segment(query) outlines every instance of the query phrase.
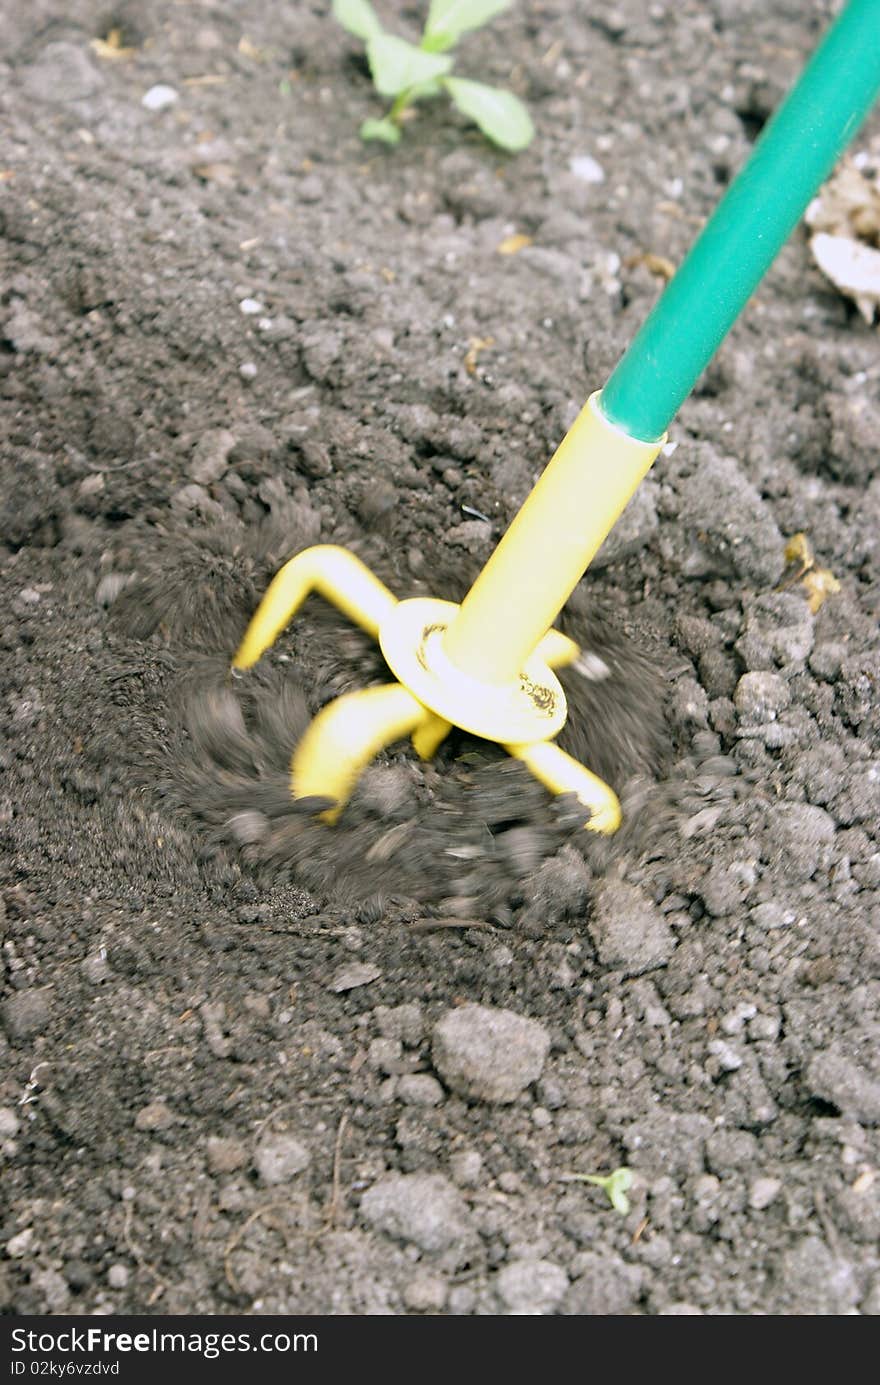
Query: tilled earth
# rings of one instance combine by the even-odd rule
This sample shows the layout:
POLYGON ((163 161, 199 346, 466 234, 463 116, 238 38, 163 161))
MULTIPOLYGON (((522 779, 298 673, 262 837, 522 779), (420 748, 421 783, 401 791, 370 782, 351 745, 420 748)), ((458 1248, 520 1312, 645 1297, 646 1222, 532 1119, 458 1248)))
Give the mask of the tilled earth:
POLYGON ((4 271, 0 338, 2 670, 0 1113, 0 1304, 7 1313, 871 1314, 880 1312, 880 888, 877 642, 880 378, 876 331, 819 275, 799 231, 681 414, 668 447, 562 617, 592 658, 565 678, 572 714, 561 742, 619 788, 627 824, 604 842, 493 747, 454 735, 429 765, 399 745, 374 763, 335 830, 318 824, 287 795, 289 753, 314 710, 339 693, 386 679, 377 649, 315 599, 252 674, 230 682, 228 661, 273 570, 305 544, 335 542, 356 550, 400 596, 463 594, 588 393, 601 384, 828 20, 827 0, 598 5, 528 0, 462 47, 461 72, 514 88, 532 109, 538 136, 524 155, 502 156, 440 103, 421 110, 395 152, 359 143, 357 127, 378 108, 356 46, 317 4, 1 2, 4 271), (784 547, 797 532, 841 586, 818 608, 784 547), (579 1178, 625 1166, 634 1174, 626 1214, 579 1178))

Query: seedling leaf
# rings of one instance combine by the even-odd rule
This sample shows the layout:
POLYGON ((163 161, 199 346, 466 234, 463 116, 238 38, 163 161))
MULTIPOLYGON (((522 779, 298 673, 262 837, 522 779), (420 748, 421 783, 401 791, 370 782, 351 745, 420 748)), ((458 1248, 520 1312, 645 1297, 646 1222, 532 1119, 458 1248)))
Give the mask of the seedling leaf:
POLYGON ((501 147, 511 151, 521 150, 529 144, 534 134, 534 127, 526 108, 512 93, 469 80, 446 77, 444 84, 458 109, 475 122, 487 137, 501 147))
POLYGON ((332 12, 336 20, 348 31, 366 42, 382 33, 381 25, 372 7, 367 0, 333 0, 332 12))
POLYGON ((422 85, 444 75, 452 67, 452 59, 438 54, 427 53, 399 37, 379 32, 367 41, 367 56, 374 84, 383 97, 395 97, 413 87, 422 85))
POLYGON ((483 26, 499 13, 510 7, 512 0, 431 0, 422 46, 428 51, 439 52, 452 47, 463 34, 483 26))
POLYGON ((360 128, 360 136, 364 141, 378 140, 394 146, 400 141, 401 135, 400 128, 389 118, 385 117, 381 119, 369 118, 364 121, 360 128))
POLYGON ((606 1193, 613 1208, 620 1214, 626 1216, 630 1211, 630 1204, 627 1193, 632 1184, 632 1171, 626 1166, 615 1169, 609 1176, 578 1174, 568 1175, 570 1179, 598 1187, 606 1193))

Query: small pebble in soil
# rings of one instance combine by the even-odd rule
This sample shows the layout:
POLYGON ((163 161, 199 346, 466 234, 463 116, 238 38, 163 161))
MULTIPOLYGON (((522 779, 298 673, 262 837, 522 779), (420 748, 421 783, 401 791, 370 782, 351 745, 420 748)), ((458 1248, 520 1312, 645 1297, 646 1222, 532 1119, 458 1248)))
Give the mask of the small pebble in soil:
POLYGON ((0 1138, 5 1139, 11 1139, 17 1134, 20 1128, 20 1119, 16 1112, 10 1107, 0 1107, 0 1138))
POLYGON ((157 1100, 139 1109, 135 1116, 134 1123, 136 1130, 143 1132, 162 1131, 170 1128, 174 1122, 174 1114, 165 1103, 157 1100))
POLYGON ((796 911, 786 907, 780 901, 772 900, 756 905, 750 912, 750 917, 752 921, 761 932, 780 928, 789 927, 794 923, 797 917, 796 911))
POLYGON ((116 1263, 111 1265, 107 1273, 107 1278, 109 1286, 113 1289, 119 1290, 127 1288, 129 1280, 129 1272, 128 1267, 120 1263, 116 1263))
POLYGON ((442 1252, 461 1242, 472 1240, 473 1232, 469 1213, 459 1193, 450 1181, 440 1174, 389 1174, 365 1192, 360 1205, 361 1216, 375 1229, 416 1245, 426 1252, 442 1252))
POLYGON ((758 1177, 751 1182, 749 1189, 749 1205, 753 1210, 760 1211, 770 1206, 782 1189, 782 1183, 780 1179, 771 1177, 758 1177))
POLYGON ((550 1034, 539 1022, 509 1011, 469 1004, 446 1013, 435 1026, 432 1038, 432 1054, 435 1067, 448 1087, 466 1098, 498 1103, 511 1103, 532 1083, 540 1077, 550 1046, 550 1034))
POLYGON ((80 964, 80 972, 90 984, 99 985, 110 979, 111 973, 105 949, 101 948, 99 951, 85 958, 80 964))
POLYGON ((177 103, 180 94, 172 87, 166 84, 159 83, 151 87, 142 97, 141 104, 147 111, 156 112, 164 110, 177 103))
POLYGON ((244 1167, 248 1161, 248 1153, 243 1143, 235 1138, 210 1136, 206 1144, 206 1154, 209 1171, 213 1174, 218 1175, 234 1172, 244 1167))
POLYGON ((336 993, 343 993, 370 984, 380 978, 382 974, 381 968, 373 964, 362 962, 355 962, 342 965, 334 974, 329 984, 329 989, 336 993))
POLYGON ((605 181, 605 172, 603 168, 595 159, 588 155, 581 155, 570 158, 569 165, 571 173, 577 178, 585 182, 593 184, 599 184, 605 181))
POLYGON ((34 1227, 30 1226, 17 1233, 8 1240, 5 1245, 6 1254, 12 1259, 20 1259, 30 1253, 35 1237, 34 1227))
POLYGON ((406 1104, 431 1107, 439 1105, 444 1099, 444 1092, 442 1086, 432 1075, 425 1073, 414 1073, 401 1076, 397 1084, 397 1097, 406 1104))

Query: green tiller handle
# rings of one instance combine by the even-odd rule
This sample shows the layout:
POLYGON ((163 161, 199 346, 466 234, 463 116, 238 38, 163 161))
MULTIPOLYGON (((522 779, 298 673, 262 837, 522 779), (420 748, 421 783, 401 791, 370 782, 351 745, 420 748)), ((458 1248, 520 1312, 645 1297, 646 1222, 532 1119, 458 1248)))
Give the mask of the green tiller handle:
POLYGON ((651 442, 661 437, 842 152, 861 126, 880 90, 880 0, 849 0, 780 107, 765 127, 747 162, 735 179, 601 392, 601 409, 607 418, 635 438, 651 442))

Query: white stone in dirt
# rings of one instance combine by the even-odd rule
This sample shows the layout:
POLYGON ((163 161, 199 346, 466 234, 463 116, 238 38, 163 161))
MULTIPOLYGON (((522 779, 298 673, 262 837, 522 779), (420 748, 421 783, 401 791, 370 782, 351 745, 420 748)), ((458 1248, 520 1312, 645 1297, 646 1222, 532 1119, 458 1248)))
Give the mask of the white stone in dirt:
POLYGON ((179 96, 178 92, 171 86, 159 83, 151 87, 142 98, 141 103, 144 108, 152 112, 159 112, 177 103, 179 96))
POLYGON ((511 1103, 540 1076, 550 1048, 550 1034, 539 1022, 510 1011, 469 1004, 445 1013, 435 1026, 432 1038, 432 1055, 434 1064, 441 1077, 452 1090, 469 1099, 498 1103, 511 1103))
POLYGON ((593 184, 600 184, 605 181, 605 171, 599 162, 588 155, 580 155, 572 158, 569 163, 570 172, 577 178, 585 182, 593 184))
POLYGON ((771 1177, 759 1177, 752 1181, 749 1190, 749 1206, 754 1210, 764 1210, 775 1200, 782 1188, 782 1183, 780 1179, 771 1177))
POLYGON ((302 1142, 291 1134, 273 1134, 266 1137, 255 1150, 254 1164, 263 1182, 271 1186, 287 1182, 307 1168, 311 1160, 310 1152, 302 1142))
POLYGON ((751 921, 762 931, 788 927, 794 923, 797 917, 796 911, 785 907, 780 901, 772 900, 755 906, 750 912, 751 921))
POLYGON ((433 1106, 439 1105, 443 1100, 445 1095, 441 1084, 431 1075, 427 1073, 414 1073, 401 1076, 397 1084, 397 1095, 401 1101, 410 1105, 433 1106))
POLYGON ((247 297, 240 300, 239 305, 240 310, 244 315, 249 316, 257 315, 265 311, 265 306, 257 299, 247 297))
POLYGON ((0 1107, 0 1138, 12 1138, 17 1134, 20 1128, 20 1121, 16 1112, 10 1107, 0 1107))
POLYGON ((383 1178, 364 1194, 360 1208, 364 1220, 375 1229, 416 1245, 426 1252, 441 1252, 474 1235, 469 1211, 452 1183, 440 1174, 409 1174, 392 1174, 383 1178))
POLYGON ((839 1045, 832 1045, 829 1049, 816 1055, 809 1063, 806 1072, 806 1081, 811 1095, 834 1105, 846 1116, 866 1125, 880 1125, 880 1078, 843 1051, 839 1045))
POLYGON ((536 1316, 554 1313, 569 1286, 568 1275, 561 1267, 550 1261, 521 1259, 506 1266, 499 1272, 495 1282, 495 1288, 501 1302, 509 1315, 523 1315, 536 1316))
POLYGON ((605 879, 593 889, 593 906, 588 928, 601 963, 606 966, 622 970, 625 975, 635 976, 664 965, 670 960, 677 941, 664 917, 646 894, 638 887, 621 880, 605 879))
POLYGON ((22 1258, 30 1252, 34 1241, 35 1232, 32 1226, 17 1233, 6 1242, 5 1249, 8 1256, 13 1259, 22 1258))
POLYGON ((127 1287, 129 1280, 129 1271, 127 1266, 121 1263, 112 1264, 107 1273, 108 1284, 114 1289, 123 1289, 127 1287))
POLYGON ((335 972, 329 984, 329 989, 336 993, 343 993, 370 984, 382 976, 381 968, 373 964, 362 962, 353 962, 342 966, 335 972))

